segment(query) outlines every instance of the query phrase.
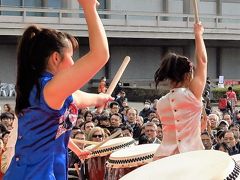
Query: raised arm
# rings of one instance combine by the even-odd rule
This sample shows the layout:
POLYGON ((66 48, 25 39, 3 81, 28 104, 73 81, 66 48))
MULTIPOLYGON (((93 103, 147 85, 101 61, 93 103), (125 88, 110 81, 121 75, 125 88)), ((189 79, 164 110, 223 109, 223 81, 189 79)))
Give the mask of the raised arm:
POLYGON ((201 100, 202 94, 205 86, 207 74, 207 54, 205 44, 203 39, 203 35, 204 29, 201 23, 197 23, 194 25, 195 41, 195 45, 196 63, 196 68, 194 73, 194 77, 190 85, 190 89, 196 97, 197 99, 201 100))
POLYGON ((62 105, 65 99, 74 92, 80 88, 94 76, 105 64, 109 58, 109 52, 107 39, 104 28, 97 12, 96 7, 98 3, 96 0, 78 0, 82 7, 84 11, 86 21, 88 26, 89 38, 90 49, 88 53, 84 56, 76 61, 74 65, 61 71, 57 73, 52 80, 48 83, 44 89, 44 96, 49 106, 55 109, 59 109, 62 105))

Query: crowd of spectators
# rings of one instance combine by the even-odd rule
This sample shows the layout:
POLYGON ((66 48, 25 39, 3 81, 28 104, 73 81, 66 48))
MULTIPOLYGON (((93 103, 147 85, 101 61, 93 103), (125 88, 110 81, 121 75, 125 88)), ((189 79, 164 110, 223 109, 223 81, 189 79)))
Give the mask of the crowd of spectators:
POLYGON ((237 97, 231 86, 230 86, 225 94, 218 101, 218 105, 213 108, 211 105, 211 100, 209 96, 210 92, 210 83, 207 83, 203 97, 203 102, 205 106, 205 111, 207 115, 207 127, 205 131, 203 131, 201 135, 202 141, 206 150, 213 149, 223 151, 231 155, 240 154, 240 142, 239 138, 240 134, 239 132, 240 124, 240 111, 236 108, 237 104, 237 97))
MULTIPOLYGON (((137 144, 148 144, 152 143, 161 144, 162 138, 162 125, 156 110, 157 98, 153 101, 148 100, 148 99, 143 102, 142 108, 139 113, 135 107, 129 107, 125 92, 121 90, 116 97, 115 101, 109 103, 107 107, 100 114, 95 108, 85 108, 79 110, 78 118, 76 124, 72 130, 71 137, 73 139, 84 141, 93 141, 98 142, 102 141, 107 137, 118 130, 122 130, 120 137, 131 137, 135 139, 137 144)), ((211 107, 209 93, 206 89, 203 96, 203 102, 206 108, 207 128, 203 130, 201 136, 203 144, 206 150, 213 149, 223 151, 231 155, 240 154, 240 112, 235 107, 235 111, 228 111, 211 107)), ((13 128, 13 124, 16 118, 15 118, 14 113, 9 104, 6 104, 2 107, 2 111, 0 117, 1 122, 0 125, 0 132, 1 174, 2 177, 8 165, 4 161, 7 157, 3 155, 7 150, 8 136, 13 128)), ((79 171, 77 175, 83 179, 88 176, 87 169, 88 167, 87 160, 83 163, 73 152, 69 151, 69 169, 78 167, 79 171)), ((88 145, 77 141, 76 142, 79 148, 83 149, 88 145)))
POLYGON ((8 152, 12 150, 11 148, 10 150, 8 145, 10 132, 13 130, 15 118, 14 112, 9 104, 4 104, 2 108, 1 107, 0 120, 0 165, 1 169, 0 174, 0 179, 2 179, 4 174, 6 171, 10 161, 9 160, 12 156, 11 157, 12 152, 8 152))

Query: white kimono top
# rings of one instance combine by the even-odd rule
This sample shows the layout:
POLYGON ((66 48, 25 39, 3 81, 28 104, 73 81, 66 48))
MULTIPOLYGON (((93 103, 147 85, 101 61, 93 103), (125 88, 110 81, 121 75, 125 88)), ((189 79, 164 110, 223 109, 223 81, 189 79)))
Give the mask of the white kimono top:
POLYGON ((157 150, 155 154, 156 157, 163 156, 169 156, 174 154, 186 152, 196 150, 200 150, 204 149, 204 147, 201 138, 201 122, 202 102, 196 99, 194 95, 189 89, 185 88, 174 88, 167 94, 161 98, 159 100, 157 104, 157 112, 159 116, 163 126, 163 139, 161 144, 157 150))

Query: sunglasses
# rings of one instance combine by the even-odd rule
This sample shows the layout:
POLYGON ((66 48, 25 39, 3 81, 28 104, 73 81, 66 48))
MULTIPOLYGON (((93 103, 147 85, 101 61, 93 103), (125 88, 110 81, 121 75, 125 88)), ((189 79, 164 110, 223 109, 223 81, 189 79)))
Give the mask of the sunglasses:
POLYGON ((102 135, 92 135, 93 138, 102 138, 104 136, 102 135))

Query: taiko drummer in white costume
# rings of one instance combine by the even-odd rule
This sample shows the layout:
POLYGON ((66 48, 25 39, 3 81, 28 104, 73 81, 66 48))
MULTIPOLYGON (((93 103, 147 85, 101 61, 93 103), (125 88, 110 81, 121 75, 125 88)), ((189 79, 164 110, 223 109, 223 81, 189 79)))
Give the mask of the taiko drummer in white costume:
POLYGON ((203 38, 204 29, 200 21, 194 24, 195 42, 196 63, 195 67, 192 62, 186 57, 172 53, 167 54, 162 60, 162 62, 155 74, 156 87, 161 81, 168 80, 171 88, 170 92, 158 100, 157 107, 157 112, 163 125, 163 139, 162 143, 157 150, 154 156, 154 160, 169 156, 175 154, 196 150, 200 150, 204 149, 200 136, 201 132, 201 125, 202 101, 201 102, 202 95, 205 85, 207 73, 207 53, 203 38))

